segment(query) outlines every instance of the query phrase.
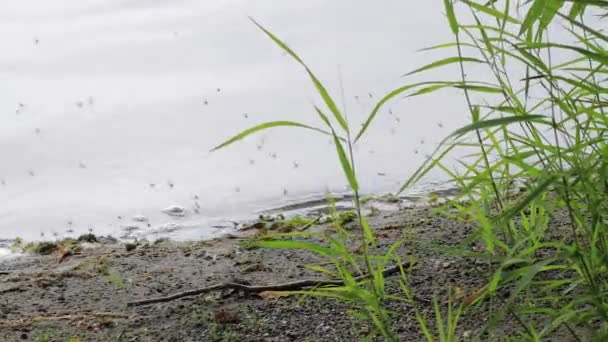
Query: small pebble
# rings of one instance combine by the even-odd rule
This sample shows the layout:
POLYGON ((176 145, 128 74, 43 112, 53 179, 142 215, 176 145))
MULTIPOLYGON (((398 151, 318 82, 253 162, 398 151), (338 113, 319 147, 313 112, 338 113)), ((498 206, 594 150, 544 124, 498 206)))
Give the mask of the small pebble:
POLYGON ((126 251, 129 252, 135 250, 137 247, 137 245, 133 243, 126 243, 125 246, 126 251))

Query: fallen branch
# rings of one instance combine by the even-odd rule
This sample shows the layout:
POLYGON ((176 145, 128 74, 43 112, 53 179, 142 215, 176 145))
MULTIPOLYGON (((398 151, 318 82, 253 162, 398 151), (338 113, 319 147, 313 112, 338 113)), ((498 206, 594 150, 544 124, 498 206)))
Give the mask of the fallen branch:
MULTIPOLYGON (((181 292, 168 296, 142 300, 127 303, 127 307, 146 305, 173 301, 181 298, 195 296, 214 291, 231 289, 238 290, 248 293, 258 293, 268 291, 293 291, 313 287, 341 286, 345 283, 341 280, 312 280, 308 279, 294 282, 270 285, 252 286, 239 283, 230 282, 218 284, 207 287, 181 292)), ((382 272, 385 277, 399 272, 401 267, 406 268, 412 267, 414 264, 410 262, 386 268, 382 272)), ((363 275, 355 278, 355 281, 359 282, 369 278, 369 275, 363 275)))
POLYGON ((2 289, 0 289, 0 294, 3 294, 13 292, 23 292, 27 291, 19 286, 15 286, 13 287, 2 289))
POLYGON ((5 329, 16 329, 29 328, 36 322, 70 321, 89 321, 95 319, 129 319, 129 316, 125 314, 106 312, 100 312, 98 313, 74 314, 64 314, 54 315, 36 316, 28 318, 23 318, 15 320, 0 320, 0 328, 5 329))
POLYGON ((306 230, 319 222, 321 222, 320 221, 322 217, 320 216, 317 217, 317 218, 300 228, 298 229, 297 230, 301 232, 306 230))

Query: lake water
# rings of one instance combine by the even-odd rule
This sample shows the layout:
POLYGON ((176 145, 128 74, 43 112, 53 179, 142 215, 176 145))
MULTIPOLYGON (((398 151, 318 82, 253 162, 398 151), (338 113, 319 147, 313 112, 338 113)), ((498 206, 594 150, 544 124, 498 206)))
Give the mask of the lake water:
MULTIPOLYGON (((147 235, 164 235, 184 239, 209 237, 223 232, 226 221, 250 217, 261 210, 322 196, 327 191, 344 192, 346 184, 328 137, 292 128, 269 130, 220 152, 208 153, 216 143, 256 123, 282 119, 318 125, 311 103, 322 104, 303 71, 254 26, 247 16, 253 17, 293 47, 346 108, 350 120, 356 128, 383 93, 420 78, 401 78, 402 74, 439 57, 435 54, 419 53, 417 49, 452 40, 439 1, 427 2, 388 0, 380 2, 351 0, 311 1, 230 0, 206 1, 113 0, 51 1, 22 0, 3 4, 0 13, 0 155, 3 161, 0 170, 0 238, 9 239, 19 236, 28 239, 86 232, 118 235, 135 228, 147 235), (172 205, 180 205, 188 210, 186 217, 172 217, 161 211, 172 205), (135 215, 143 215, 148 222, 133 221, 135 215), (340 79, 344 85, 342 101, 340 79)), ((445 92, 438 96, 398 99, 387 106, 356 149, 358 171, 364 192, 394 192, 444 136, 467 121, 466 106, 457 93, 445 92)), ((457 77, 452 68, 425 77, 439 79, 457 77)), ((427 187, 444 180, 438 172, 426 178, 427 187)))

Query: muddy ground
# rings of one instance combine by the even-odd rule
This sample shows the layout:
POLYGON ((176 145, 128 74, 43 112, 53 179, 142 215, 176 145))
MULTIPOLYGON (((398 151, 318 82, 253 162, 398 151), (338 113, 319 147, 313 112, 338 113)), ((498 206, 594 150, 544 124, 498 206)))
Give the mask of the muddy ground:
MULTIPOLYGON (((0 262, 0 341, 355 341, 370 330, 366 323, 351 317, 348 305, 326 299, 248 295, 230 291, 218 291, 164 303, 132 307, 126 305, 131 301, 157 297, 228 281, 235 281, 259 285, 289 282, 302 279, 321 279, 318 274, 306 269, 303 265, 324 262, 320 258, 301 251, 243 248, 244 236, 233 236, 210 241, 182 243, 166 241, 129 246, 129 251, 121 244, 84 244, 82 251, 61 261, 57 254, 42 256, 27 256, 0 262)), ((416 296, 419 307, 433 319, 431 301, 435 295, 445 304, 448 287, 466 295, 483 286, 487 280, 489 269, 486 261, 446 255, 440 250, 460 244, 475 229, 472 225, 459 222, 437 215, 429 208, 410 208, 397 211, 378 213, 369 219, 379 238, 378 249, 385 249, 399 238, 405 242, 398 252, 403 258, 414 257, 417 263, 409 272, 409 285, 416 296)), ((513 318, 508 316, 491 335, 483 332, 489 316, 490 304, 486 303, 468 310, 461 321, 458 333, 462 340, 497 341, 522 329, 513 318)), ((401 341, 423 341, 411 305, 392 301, 389 306, 394 314, 393 326, 401 341)), ((398 294, 398 276, 391 276, 387 280, 388 293, 398 294)), ((553 341, 570 341, 567 334, 558 333, 553 341)), ((328 226, 318 226, 311 229, 323 231, 328 226)))

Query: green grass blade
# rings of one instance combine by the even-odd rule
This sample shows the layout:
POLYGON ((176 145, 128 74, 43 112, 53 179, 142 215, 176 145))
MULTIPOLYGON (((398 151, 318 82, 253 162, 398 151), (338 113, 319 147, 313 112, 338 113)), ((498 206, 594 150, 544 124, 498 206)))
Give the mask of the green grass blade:
POLYGON ((514 18, 513 18, 502 12, 486 5, 481 5, 468 0, 460 0, 478 11, 494 17, 499 20, 504 20, 510 23, 519 25, 521 22, 514 18))
POLYGON ((456 47, 459 45, 461 46, 465 46, 473 48, 477 47, 473 44, 462 42, 459 44, 456 42, 449 42, 451 43, 447 43, 439 44, 435 45, 424 48, 418 50, 418 52, 422 52, 435 50, 447 48, 456 47))
POLYGON ((453 6, 452 0, 444 0, 444 5, 449 24, 452 31, 454 35, 458 34, 459 28, 459 27, 455 14, 453 6))
POLYGON ((521 36, 525 32, 529 31, 537 20, 539 19, 542 14, 548 0, 534 0, 533 4, 529 9, 523 22, 521 26, 519 34, 521 36))
POLYGON ((578 2, 573 4, 568 15, 568 16, 570 19, 574 19, 578 16, 583 14, 587 5, 586 4, 581 2, 578 2))
POLYGON ((354 191, 358 191, 359 187, 355 174, 350 161, 342 144, 339 137, 338 137, 330 123, 327 117, 319 108, 315 106, 314 108, 323 121, 329 126, 332 132, 331 133, 333 137, 340 163, 351 188, 354 191))
POLYGON ((504 222, 518 215, 522 210, 543 193, 550 185, 554 183, 557 177, 554 175, 548 177, 541 183, 522 200, 518 202, 515 206, 507 210, 497 217, 494 221, 497 222, 504 222))
POLYGON ((559 13, 556 14, 567 20, 572 24, 588 32, 592 33, 592 34, 606 42, 608 42, 608 36, 593 28, 578 21, 559 13))
POLYGON ((513 123, 528 122, 540 123, 542 124, 551 125, 551 123, 547 121, 545 116, 541 115, 521 115, 517 116, 511 116, 494 119, 490 119, 486 120, 478 121, 463 127, 451 133, 448 137, 459 137, 469 132, 479 129, 489 128, 490 127, 508 125, 513 123))
POLYGON ((371 229, 367 220, 365 217, 361 217, 361 224, 363 229, 365 241, 366 243, 370 243, 375 246, 376 244, 376 240, 372 230, 371 229))
POLYGON ((600 53, 591 51, 575 46, 568 45, 564 44, 544 43, 538 43, 534 44, 527 44, 525 47, 529 49, 550 48, 558 48, 570 50, 577 52, 600 63, 604 64, 608 64, 608 53, 600 53))
POLYGON ((564 6, 565 2, 564 0, 546 0, 546 5, 542 14, 540 18, 539 32, 546 30, 549 25, 553 20, 558 11, 564 6))
MULTIPOLYGON (((422 85, 439 83, 437 82, 421 82, 423 83, 418 83, 406 85, 402 87, 396 89, 392 91, 386 95, 377 103, 364 123, 362 127, 356 136, 354 141, 357 142, 364 134, 367 130, 374 119, 382 107, 389 101, 395 97, 409 90, 417 87, 422 85)), ((443 84, 447 82, 438 82, 443 84)))
POLYGON ((467 57, 463 57, 453 56, 455 57, 450 57, 442 59, 419 68, 403 75, 401 77, 409 76, 420 72, 425 71, 449 64, 465 62, 484 63, 484 61, 476 58, 467 57))
POLYGON ((459 84, 461 85, 454 85, 453 87, 474 92, 488 93, 501 94, 503 93, 503 89, 499 87, 486 86, 472 85, 466 85, 459 84))
POLYGON ((327 90, 300 57, 287 45, 281 40, 252 18, 249 19, 282 49, 286 52, 300 64, 304 67, 309 76, 323 100, 338 122, 344 131, 349 132, 348 124, 327 90))
POLYGON ((445 334, 446 330, 445 329, 443 320, 437 297, 433 298, 433 306, 435 315, 436 325, 438 332, 439 336, 439 340, 442 342, 447 342, 447 338, 445 334))
POLYGON ((308 129, 319 132, 324 134, 331 135, 331 133, 318 128, 296 122, 288 121, 273 121, 260 124, 253 127, 245 130, 222 143, 212 149, 211 152, 221 149, 225 147, 243 139, 250 135, 266 129, 277 127, 295 127, 308 129))
POLYGON ((296 240, 262 240, 253 242, 253 245, 260 247, 270 248, 277 249, 285 249, 304 250, 326 257, 334 256, 338 253, 332 249, 326 247, 316 243, 304 241, 296 240))
POLYGON ((353 169, 347 156, 343 146, 338 137, 334 134, 333 136, 339 159, 343 170, 348 180, 349 184, 351 188, 355 192, 359 190, 359 186, 355 175, 353 169))

